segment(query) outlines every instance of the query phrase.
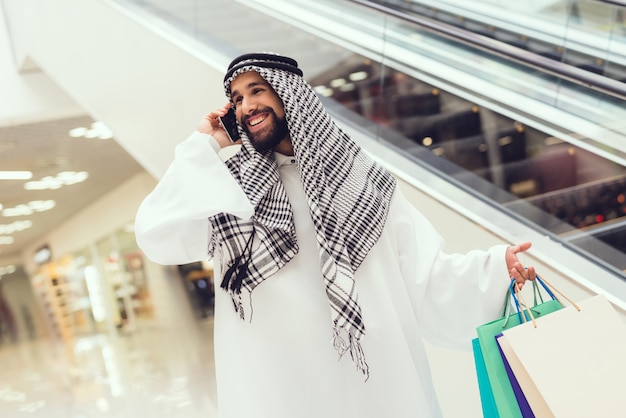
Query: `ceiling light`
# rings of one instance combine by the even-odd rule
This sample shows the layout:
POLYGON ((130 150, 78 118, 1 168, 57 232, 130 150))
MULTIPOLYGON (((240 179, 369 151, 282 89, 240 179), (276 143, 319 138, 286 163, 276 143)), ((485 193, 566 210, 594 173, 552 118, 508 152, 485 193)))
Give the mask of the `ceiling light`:
POLYGON ((339 79, 334 79, 330 81, 330 86, 334 88, 339 87, 345 84, 346 82, 347 81, 343 78, 337 78, 339 79))
MULTIPOLYGON (((44 245, 35 252, 33 259, 35 263, 39 265, 44 264, 50 261, 51 261, 52 255, 51 251, 48 245, 44 245)), ((57 274, 61 274, 58 272, 57 270, 57 274)))
POLYGON ((0 171, 0 180, 28 180, 32 178, 32 172, 28 171, 0 171))
POLYGON ((323 85, 319 85, 314 88, 315 91, 322 96, 327 97, 329 97, 333 95, 333 89, 327 87, 323 85))
POLYGON ((21 204, 16 206, 12 208, 6 208, 2 210, 2 215, 6 217, 25 216, 31 215, 36 212, 42 212, 54 208, 57 203, 53 200, 49 200, 43 201, 39 200, 37 201, 32 201, 27 204, 21 204))
POLYGON ((348 83, 343 85, 338 88, 343 92, 352 91, 355 89, 355 85, 352 83, 348 83))
POLYGON ((81 182, 87 179, 89 175, 86 171, 78 172, 68 171, 70 172, 61 172, 54 176, 47 176, 38 181, 31 181, 24 184, 24 188, 27 190, 43 190, 50 189, 48 190, 56 189, 81 182))
POLYGON ((35 211, 38 212, 42 212, 48 210, 49 210, 55 207, 56 203, 54 200, 35 200, 37 201, 32 201, 27 204, 35 211))
POLYGON ((32 227, 32 222, 28 220, 21 221, 17 221, 10 224, 0 224, 0 235, 10 235, 16 232, 19 232, 28 228, 32 227))
POLYGON ((0 266, 0 276, 14 273, 16 271, 16 267, 13 265, 6 265, 4 266, 0 266))
POLYGON ((368 78, 368 73, 365 71, 360 71, 349 74, 349 77, 351 81, 360 81, 364 80, 368 78))
POLYGON ((72 137, 76 138, 85 136, 86 132, 87 134, 88 129, 84 127, 77 127, 79 128, 75 128, 69 131, 69 136, 72 137))
POLYGON ((9 245, 13 243, 14 242, 14 238, 11 236, 0 236, 0 245, 9 245))
POLYGON ((91 124, 90 128, 83 127, 79 127, 69 130, 69 136, 74 138, 78 138, 82 137, 90 139, 96 138, 101 139, 109 139, 113 138, 113 134, 109 128, 102 122, 97 121, 91 124))

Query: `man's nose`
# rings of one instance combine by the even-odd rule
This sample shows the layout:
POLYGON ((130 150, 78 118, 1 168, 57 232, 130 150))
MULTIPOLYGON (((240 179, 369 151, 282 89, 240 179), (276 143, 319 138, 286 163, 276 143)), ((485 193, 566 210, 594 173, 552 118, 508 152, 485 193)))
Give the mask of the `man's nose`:
POLYGON ((244 98, 242 101, 242 110, 243 114, 252 114, 256 110, 258 106, 257 101, 252 98, 244 98))

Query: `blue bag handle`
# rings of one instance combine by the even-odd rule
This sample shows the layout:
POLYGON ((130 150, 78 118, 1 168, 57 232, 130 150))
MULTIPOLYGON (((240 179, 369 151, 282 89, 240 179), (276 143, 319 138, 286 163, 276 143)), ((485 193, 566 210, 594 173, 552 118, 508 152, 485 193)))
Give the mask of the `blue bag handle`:
MULTIPOLYGON (((537 292, 538 286, 535 282, 538 282, 550 296, 554 300, 558 301, 561 306, 565 306, 563 303, 552 291, 553 290, 568 301, 576 310, 580 311, 580 307, 574 302, 551 284, 537 275, 533 281, 534 291, 537 292)), ((520 304, 515 289, 515 280, 512 278, 509 290, 515 302, 518 316, 520 323, 523 322, 520 310, 520 304)), ((531 308, 525 305, 525 309, 521 310, 524 312, 524 318, 527 322, 529 320, 528 315, 530 315, 530 319, 536 328, 536 324, 533 317, 531 308)), ((536 304, 536 293, 535 295, 535 306, 536 304)), ((520 292, 520 297, 523 299, 520 292)))
MULTIPOLYGON (((515 304, 517 313, 520 323, 531 320, 530 319, 527 310, 521 309, 519 300, 516 294, 515 289, 516 280, 512 277, 509 289, 509 293, 513 300, 515 304), (521 317, 523 311, 525 321, 521 317)), ((537 304, 537 295, 543 304, 543 298, 540 291, 539 284, 553 300, 558 300, 552 291, 548 287, 540 277, 538 274, 532 282, 534 297, 534 306, 538 305, 537 304)), ((530 306, 525 308, 530 309, 530 306)))

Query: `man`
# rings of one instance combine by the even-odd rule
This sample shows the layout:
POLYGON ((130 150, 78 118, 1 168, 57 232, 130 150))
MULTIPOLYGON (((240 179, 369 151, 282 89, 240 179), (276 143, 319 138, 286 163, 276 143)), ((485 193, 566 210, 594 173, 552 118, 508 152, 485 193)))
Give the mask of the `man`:
POLYGON ((175 160, 153 192, 141 203, 136 222, 137 241, 148 257, 161 264, 180 264, 214 256, 216 290, 214 339, 219 411, 222 418, 265 417, 271 418, 316 417, 425 417, 440 416, 421 337, 446 346, 469 347, 476 326, 498 317, 510 276, 520 283, 535 276, 533 267, 524 268, 516 254, 529 248, 530 243, 450 255, 442 252, 443 240, 428 221, 401 194, 392 175, 368 159, 362 150, 334 123, 292 59, 274 54, 245 54, 232 62, 223 82, 230 104, 207 115, 192 136, 177 146, 175 160), (231 144, 218 120, 232 105, 235 109, 241 135, 241 148, 223 163, 216 153, 231 144))

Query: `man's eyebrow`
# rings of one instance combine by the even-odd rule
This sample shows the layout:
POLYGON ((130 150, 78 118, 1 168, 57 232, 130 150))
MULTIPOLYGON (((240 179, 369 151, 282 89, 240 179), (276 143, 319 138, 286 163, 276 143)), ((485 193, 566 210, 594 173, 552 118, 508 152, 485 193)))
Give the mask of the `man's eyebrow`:
MULTIPOLYGON (((264 86, 268 84, 261 81, 254 81, 252 82, 251 82, 244 87, 247 91, 248 90, 259 85, 264 86)), ((231 97, 233 97, 239 94, 239 90, 235 90, 231 92, 231 97)))

